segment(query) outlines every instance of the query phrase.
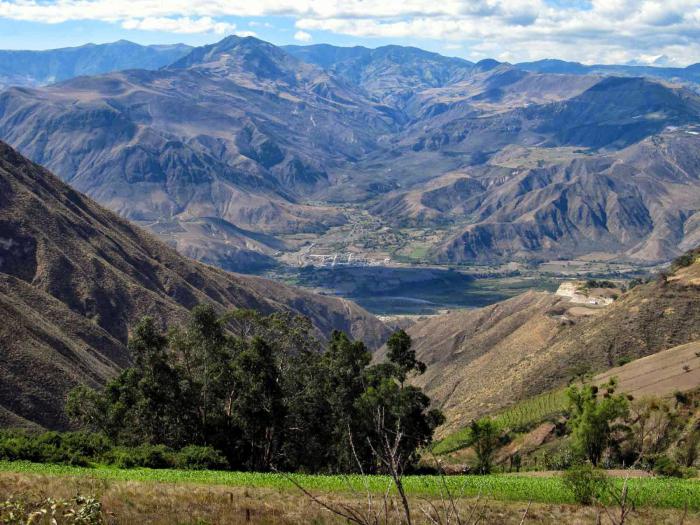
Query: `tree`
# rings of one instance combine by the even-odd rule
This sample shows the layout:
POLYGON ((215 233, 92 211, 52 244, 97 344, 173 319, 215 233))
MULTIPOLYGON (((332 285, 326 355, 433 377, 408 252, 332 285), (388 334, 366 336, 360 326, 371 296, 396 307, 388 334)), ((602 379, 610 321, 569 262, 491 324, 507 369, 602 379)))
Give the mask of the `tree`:
POLYGON ((492 469, 493 454, 499 446, 500 434, 499 428, 494 421, 489 418, 483 418, 478 420, 473 420, 470 424, 471 440, 476 456, 475 471, 480 474, 489 474, 492 469))
POLYGON ((414 371, 422 375, 426 369, 426 365, 416 359, 416 354, 412 347, 412 341, 409 335, 403 330, 398 330, 391 335, 387 342, 388 356, 389 362, 396 366, 397 370, 397 378, 402 386, 405 381, 409 373, 414 371))
MULTIPOLYGON (((362 436, 369 444, 369 457, 377 456, 376 442, 385 449, 389 441, 396 450, 393 454, 401 470, 418 461, 418 451, 430 444, 435 429, 444 422, 444 417, 440 411, 430 408, 431 401, 418 387, 399 384, 395 367, 377 365, 368 368, 365 374, 366 389, 354 405, 361 425, 356 425, 355 430, 356 434, 362 436), (398 433, 402 436, 400 440, 396 441, 398 433)), ((387 454, 380 454, 380 457, 387 457, 387 454)), ((354 436, 356 442, 360 441, 354 436)))
POLYGON ((211 305, 193 308, 189 321, 163 334, 151 319, 144 319, 134 330, 129 343, 133 364, 99 392, 83 386, 71 392, 68 406, 72 418, 85 427, 104 432, 116 445, 165 445, 177 449, 191 445, 210 447, 223 453, 232 469, 267 470, 273 467, 314 472, 376 471, 385 467, 372 448, 385 441, 384 432, 393 429, 402 437, 392 442, 401 471, 417 460, 416 451, 430 443, 435 428, 444 421, 440 412, 430 409, 430 399, 418 388, 403 384, 408 372, 421 368, 410 348, 410 338, 395 339, 393 362, 371 365, 371 355, 363 343, 334 331, 325 349, 314 337, 309 321, 282 314, 264 316, 252 311, 236 312, 220 317, 211 305), (357 446, 351 450, 346 446, 350 437, 357 446), (381 414, 383 425, 377 425, 377 414, 381 414))
POLYGON ((673 409, 668 401, 662 399, 644 398, 630 403, 625 429, 626 439, 623 445, 623 460, 628 464, 633 464, 644 458, 652 460, 668 448, 681 434, 684 423, 677 410, 673 409))
POLYGON ((168 345, 171 349, 171 360, 178 373, 181 392, 181 402, 180 409, 187 419, 187 424, 190 429, 191 438, 196 444, 217 446, 222 449, 229 446, 231 437, 234 432, 231 407, 235 390, 231 364, 235 351, 235 340, 226 332, 224 323, 211 305, 199 305, 192 310, 189 322, 183 327, 177 327, 170 332, 168 345))
POLYGON ((700 427, 698 423, 695 423, 682 439, 678 443, 677 457, 683 466, 688 467, 693 467, 697 460, 700 454, 700 427))
POLYGON ((128 346, 134 364, 109 383, 103 392, 96 392, 86 387, 79 387, 70 393, 67 408, 68 414, 75 420, 92 429, 103 432, 115 441, 130 445, 146 443, 180 446, 188 439, 185 434, 189 426, 183 420, 184 414, 181 405, 180 385, 176 371, 171 365, 167 347, 169 339, 157 329, 153 319, 146 317, 135 328, 128 346))
POLYGON ((612 380, 603 387, 603 394, 595 385, 572 386, 567 389, 571 416, 568 422, 572 431, 573 449, 590 461, 594 466, 598 465, 603 454, 611 444, 611 438, 615 429, 614 422, 628 415, 628 400, 623 394, 615 394, 616 381, 612 380))
POLYGON ((232 413, 241 431, 241 444, 239 452, 244 466, 252 470, 268 470, 281 440, 280 430, 284 415, 284 410, 280 385, 279 371, 276 366, 271 347, 257 336, 237 354, 232 365, 235 389, 236 393, 232 405, 232 413))
POLYGON ((346 446, 349 434, 355 437, 362 458, 366 458, 370 453, 366 448, 365 429, 355 403, 365 391, 364 373, 371 360, 371 355, 363 343, 351 341, 345 333, 333 331, 328 347, 321 359, 324 375, 317 380, 324 382, 324 388, 329 404, 328 426, 331 431, 331 462, 335 464, 333 470, 342 472, 357 470, 357 460, 346 446))

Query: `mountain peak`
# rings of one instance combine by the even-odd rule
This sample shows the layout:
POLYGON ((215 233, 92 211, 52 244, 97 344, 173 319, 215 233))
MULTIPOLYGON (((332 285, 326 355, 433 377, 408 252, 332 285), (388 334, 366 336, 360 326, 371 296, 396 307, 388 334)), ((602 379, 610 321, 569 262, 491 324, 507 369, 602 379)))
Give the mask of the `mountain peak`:
POLYGON ((503 63, 501 63, 494 59, 483 59, 475 64, 475 68, 481 71, 489 71, 497 67, 503 63))
POLYGON ((231 35, 213 44, 195 48, 188 54, 168 67, 168 69, 181 69, 214 62, 219 62, 224 55, 228 55, 232 53, 242 56, 249 56, 254 55, 261 56, 265 54, 278 60, 282 60, 292 57, 276 46, 252 36, 242 37, 231 35))

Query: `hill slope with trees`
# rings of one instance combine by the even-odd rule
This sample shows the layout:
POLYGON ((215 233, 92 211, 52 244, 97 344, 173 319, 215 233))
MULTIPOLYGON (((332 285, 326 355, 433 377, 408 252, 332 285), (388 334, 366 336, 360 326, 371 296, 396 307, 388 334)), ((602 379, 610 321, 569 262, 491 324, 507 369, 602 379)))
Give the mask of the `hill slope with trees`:
POLYGON ((68 423, 61 410, 67 391, 77 384, 101 385, 130 362, 126 347, 129 330, 143 315, 150 315, 160 327, 184 320, 192 308, 201 303, 213 304, 219 311, 249 307, 264 313, 284 311, 309 317, 319 335, 325 338, 338 328, 376 349, 388 335, 388 329, 376 318, 350 301, 322 296, 263 279, 232 274, 190 260, 69 187, 46 170, 22 157, 8 146, 0 142, 0 311, 5 322, 0 326, 0 404, 2 421, 33 421, 48 427, 63 427, 68 423))

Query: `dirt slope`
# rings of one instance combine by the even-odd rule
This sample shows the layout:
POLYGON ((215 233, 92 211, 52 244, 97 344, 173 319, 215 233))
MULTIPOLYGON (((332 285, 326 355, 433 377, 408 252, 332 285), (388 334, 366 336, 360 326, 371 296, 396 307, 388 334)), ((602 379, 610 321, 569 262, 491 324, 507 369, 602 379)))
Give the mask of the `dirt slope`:
POLYGON ((620 367, 613 368, 595 377, 595 381, 603 383, 614 377, 619 380, 619 390, 635 397, 652 396, 665 396, 675 392, 692 390, 700 386, 700 340, 695 342, 682 345, 636 360, 620 367))

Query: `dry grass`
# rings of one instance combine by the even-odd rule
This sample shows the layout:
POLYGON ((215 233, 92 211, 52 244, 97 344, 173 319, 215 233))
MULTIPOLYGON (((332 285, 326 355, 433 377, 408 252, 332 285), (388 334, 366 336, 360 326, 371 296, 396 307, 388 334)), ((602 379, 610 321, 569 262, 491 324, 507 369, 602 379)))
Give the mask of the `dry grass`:
MULTIPOLYGON (((301 524, 312 523, 321 524, 344 523, 316 506, 297 491, 274 489, 109 481, 90 478, 58 477, 9 473, 1 473, 0 478, 0 496, 4 499, 12 495, 23 494, 69 498, 77 494, 94 495, 101 500, 107 523, 114 524, 213 524, 301 524)), ((533 504, 528 513, 526 523, 559 524, 592 524, 596 522, 597 509, 568 505, 533 504)), ((505 502, 489 500, 460 499, 455 502, 464 515, 478 502, 478 513, 482 514, 481 523, 519 524, 527 504, 523 502, 505 502)), ((678 524, 684 512, 678 510, 643 509, 634 515, 630 523, 645 524, 678 524)), ((335 494, 319 494, 325 499, 361 507, 367 504, 363 494, 335 494)), ((428 508, 428 500, 413 499, 412 503, 417 524, 430 523, 420 512, 421 507, 428 508)), ((700 514, 687 515, 684 524, 700 524, 700 514)), ((432 503, 438 506, 442 504, 440 500, 433 498, 432 503)), ((398 515, 392 522, 399 523, 398 515)), ((604 515, 601 523, 607 523, 604 515)))
POLYGON ((602 374, 596 376, 595 381, 601 384, 614 377, 619 380, 618 390, 638 397, 649 396, 665 396, 675 392, 692 390, 700 386, 700 341, 678 346, 634 361, 623 366, 613 368, 602 374))

